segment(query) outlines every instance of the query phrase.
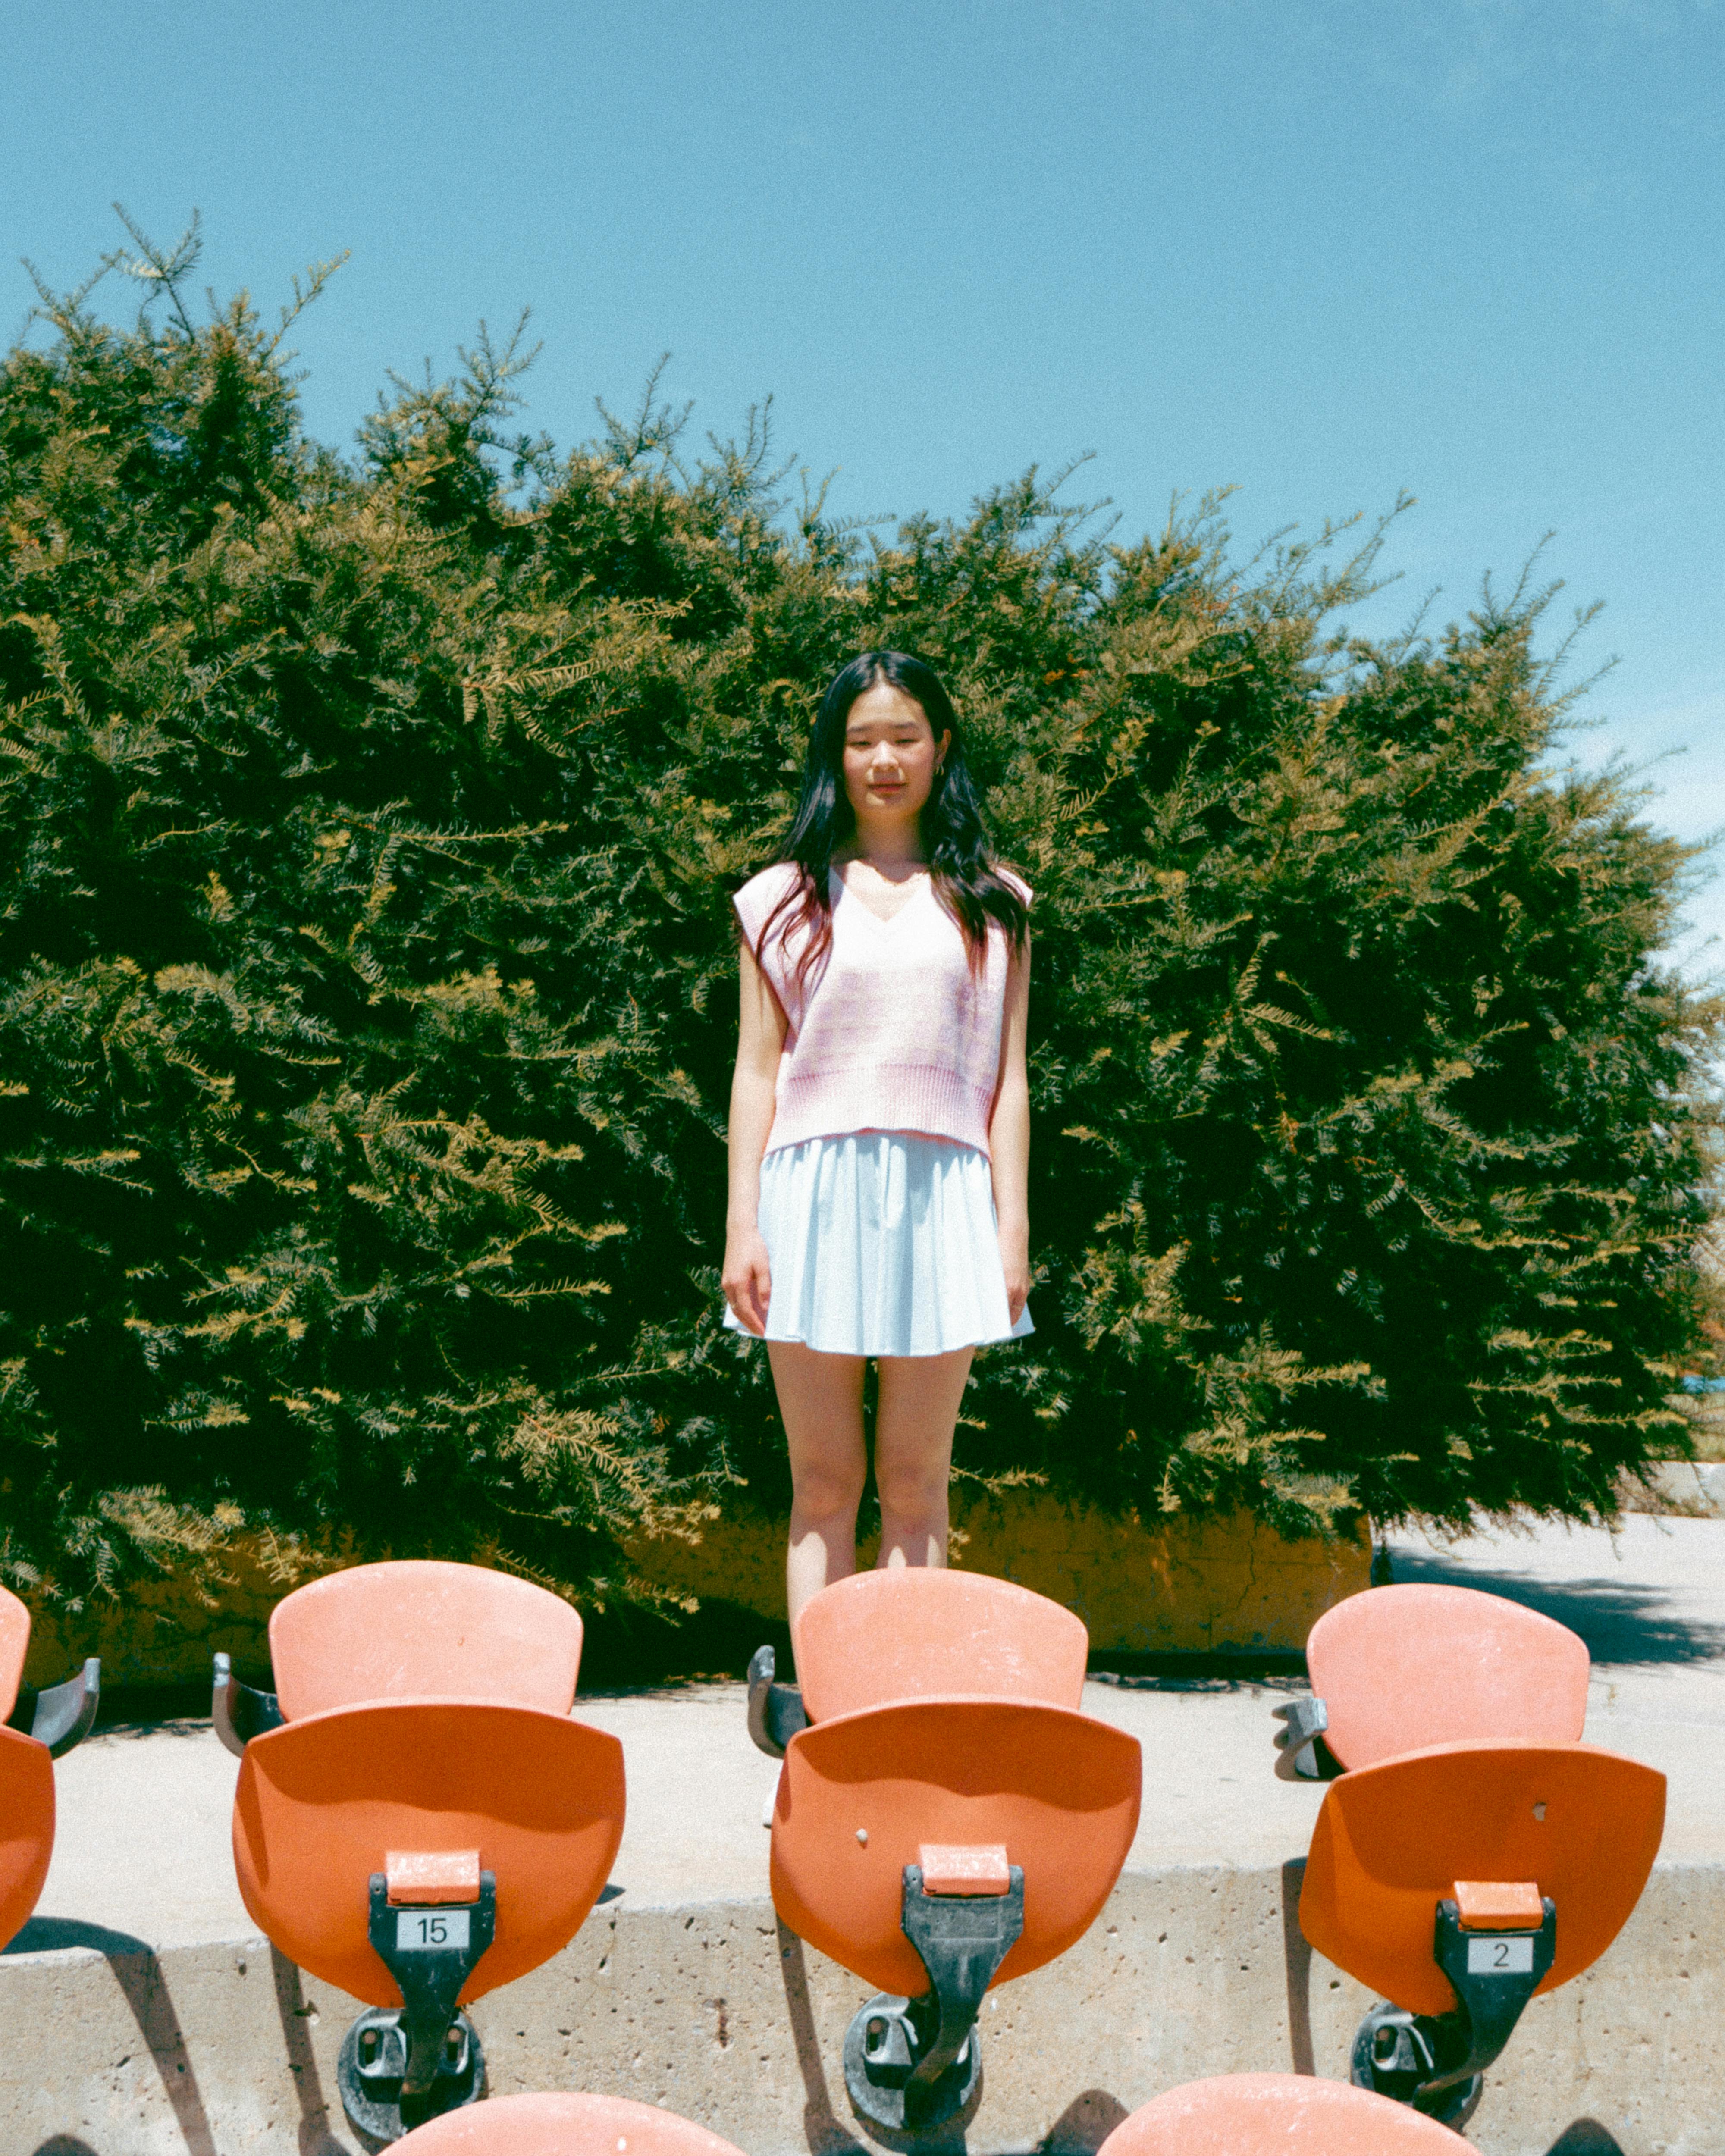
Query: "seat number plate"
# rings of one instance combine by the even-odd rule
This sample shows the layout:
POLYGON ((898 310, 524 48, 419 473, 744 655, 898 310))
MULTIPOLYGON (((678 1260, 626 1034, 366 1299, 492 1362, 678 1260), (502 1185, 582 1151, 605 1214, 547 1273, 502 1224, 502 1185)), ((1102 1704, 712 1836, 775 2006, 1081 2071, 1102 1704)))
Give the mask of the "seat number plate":
POLYGON ((470 1945, 470 1911, 457 1909, 397 1911, 396 1950, 465 1950, 470 1945))
POLYGON ((1468 1939, 1467 1971, 1470 1975, 1530 1974, 1533 1965, 1533 1941, 1531 1936, 1468 1939))

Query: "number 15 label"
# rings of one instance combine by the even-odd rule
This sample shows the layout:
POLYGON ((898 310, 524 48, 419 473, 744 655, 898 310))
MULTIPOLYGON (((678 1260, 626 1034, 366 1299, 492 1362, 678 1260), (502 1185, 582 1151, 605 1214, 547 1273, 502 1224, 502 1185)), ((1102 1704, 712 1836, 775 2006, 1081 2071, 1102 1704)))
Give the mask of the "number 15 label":
POLYGON ((466 1949, 470 1943, 470 1912, 465 1909, 436 1911, 397 1911, 396 1950, 423 1950, 466 1949))

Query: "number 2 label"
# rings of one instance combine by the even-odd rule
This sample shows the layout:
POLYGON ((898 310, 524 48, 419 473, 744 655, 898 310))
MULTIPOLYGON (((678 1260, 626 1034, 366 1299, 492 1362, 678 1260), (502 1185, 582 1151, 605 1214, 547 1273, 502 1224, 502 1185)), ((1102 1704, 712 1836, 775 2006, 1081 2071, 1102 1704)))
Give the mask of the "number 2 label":
POLYGON ((1530 1974, 1532 1968, 1532 1938, 1529 1936, 1513 1938, 1471 1938, 1468 1943, 1468 1974, 1530 1974))

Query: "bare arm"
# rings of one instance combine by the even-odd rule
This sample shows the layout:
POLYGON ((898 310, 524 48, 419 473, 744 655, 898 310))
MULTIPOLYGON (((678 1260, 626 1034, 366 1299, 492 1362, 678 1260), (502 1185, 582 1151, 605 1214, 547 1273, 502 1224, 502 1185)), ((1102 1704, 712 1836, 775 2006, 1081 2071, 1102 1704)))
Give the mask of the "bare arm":
POLYGON ((760 1168, 775 1112, 775 1084, 787 1029, 785 1015, 746 940, 740 942, 740 1010, 738 1047, 731 1095, 728 1128, 728 1199, 726 1247, 721 1283, 728 1304, 744 1328, 758 1337, 764 1332, 771 1290, 769 1260, 757 1224, 760 1168))
POLYGON ((1029 1110, 1026 1062, 1030 954, 1028 931, 1024 947, 1011 961, 1006 990, 998 1088, 989 1128, 992 1178, 1010 1318, 1016 1324, 1029 1292, 1028 1196, 1029 1110))

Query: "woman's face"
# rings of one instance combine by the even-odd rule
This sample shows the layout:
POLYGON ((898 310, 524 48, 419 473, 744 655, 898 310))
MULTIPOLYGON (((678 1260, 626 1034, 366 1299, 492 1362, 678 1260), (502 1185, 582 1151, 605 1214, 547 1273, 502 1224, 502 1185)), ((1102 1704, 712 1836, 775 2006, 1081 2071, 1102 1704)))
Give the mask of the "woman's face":
POLYGON ((899 690, 882 681, 866 690, 853 702, 848 716, 843 758, 845 788, 860 827, 908 820, 918 815, 929 798, 937 761, 945 755, 951 737, 944 732, 937 742, 922 706, 899 690))

